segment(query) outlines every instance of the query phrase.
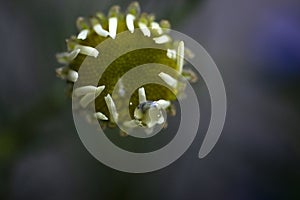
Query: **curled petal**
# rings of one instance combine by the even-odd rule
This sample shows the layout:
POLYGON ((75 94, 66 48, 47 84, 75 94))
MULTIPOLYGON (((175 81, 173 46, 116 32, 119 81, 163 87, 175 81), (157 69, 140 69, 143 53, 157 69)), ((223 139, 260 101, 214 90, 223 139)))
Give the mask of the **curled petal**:
POLYGON ((66 64, 70 62, 75 59, 80 52, 80 49, 76 49, 70 52, 66 52, 57 54, 56 57, 59 63, 64 64, 66 64))
POLYGON ((74 90, 74 94, 75 96, 79 96, 86 95, 88 93, 94 93, 96 91, 97 87, 90 85, 89 86, 85 86, 77 88, 74 90))
POLYGON ((138 2, 133 2, 128 6, 127 11, 127 13, 134 14, 132 15, 138 16, 140 14, 141 10, 140 6, 138 2))
POLYGON ((177 52, 178 50, 177 63, 178 71, 181 75, 182 72, 184 60, 184 42, 182 41, 180 42, 179 43, 178 48, 177 52))
POLYGON ((176 51, 176 50, 171 49, 167 49, 167 56, 171 59, 176 59, 177 54, 176 51))
POLYGON ((79 102, 82 107, 85 108, 93 101, 94 101, 96 97, 95 98, 95 93, 89 93, 85 95, 84 95, 80 101, 81 102, 79 102))
MULTIPOLYGON (((104 90, 105 86, 100 86, 98 87, 97 87, 95 91, 87 93, 81 98, 80 102, 79 102, 82 107, 85 108, 100 95, 103 90, 104 90)), ((81 91, 82 93, 82 90, 81 91)))
POLYGON ((88 29, 83 29, 85 30, 80 31, 77 37, 77 39, 85 40, 87 38, 89 31, 88 29))
POLYGON ((77 72, 73 70, 69 70, 67 76, 67 80, 71 81, 72 82, 76 82, 79 76, 77 72))
POLYGON ((96 112, 95 114, 94 112, 94 116, 97 120, 98 119, 102 120, 107 121, 108 119, 104 114, 100 112, 96 112))
POLYGON ((170 101, 163 100, 159 100, 155 102, 160 106, 160 108, 164 109, 168 108, 171 104, 170 101))
POLYGON ((139 102, 140 104, 146 102, 146 96, 145 89, 142 87, 143 88, 139 88, 138 92, 139 96, 139 102))
POLYGON ((126 24, 128 29, 132 34, 134 31, 134 24, 135 16, 131 14, 127 14, 126 19, 126 24))
POLYGON ((142 126, 141 122, 138 120, 129 120, 131 121, 126 121, 122 124, 125 126, 129 128, 136 128, 134 127, 142 126))
POLYGON ((170 37, 166 35, 161 35, 163 36, 153 38, 153 39, 155 42, 155 43, 159 44, 163 44, 169 42, 170 41, 170 37))
POLYGON ((113 17, 109 18, 109 33, 111 38, 115 39, 117 32, 118 21, 117 17, 113 17))
POLYGON ((115 104, 113 100, 109 94, 105 97, 104 98, 106 103, 109 111, 112 117, 114 122, 118 121, 118 113, 117 113, 115 104))
POLYGON ((79 44, 75 46, 75 49, 79 49, 81 54, 87 55, 88 56, 92 56, 96 58, 97 57, 99 53, 98 50, 92 47, 88 46, 80 45, 79 44))
POLYGON ((175 79, 169 75, 163 72, 161 72, 158 76, 165 82, 170 86, 174 88, 178 87, 177 86, 177 80, 175 79))
POLYGON ((140 110, 142 109, 136 108, 134 112, 134 118, 137 119, 142 119, 143 115, 142 111, 140 110))
POLYGON ((150 107, 152 108, 149 108, 146 112, 144 116, 143 122, 147 125, 148 128, 151 128, 157 124, 162 124, 164 121, 164 119, 161 112, 159 108, 155 107, 150 107))
POLYGON ((144 36, 149 37, 151 36, 151 33, 149 29, 146 24, 145 24, 141 22, 138 23, 139 27, 144 35, 144 36))
POLYGON ((162 28, 160 26, 157 22, 152 22, 151 25, 151 29, 157 31, 157 32, 160 36, 163 32, 162 28))
POLYGON ((103 29, 103 27, 99 24, 97 24, 93 26, 94 31, 99 35, 105 37, 109 36, 109 32, 103 29))

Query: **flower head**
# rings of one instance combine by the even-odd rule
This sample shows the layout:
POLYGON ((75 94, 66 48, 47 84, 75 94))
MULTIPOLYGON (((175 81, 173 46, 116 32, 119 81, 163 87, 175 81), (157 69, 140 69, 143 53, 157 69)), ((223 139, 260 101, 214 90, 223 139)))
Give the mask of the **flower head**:
MULTIPOLYGON (((132 33, 139 30, 143 36, 145 41, 153 43, 164 48, 153 49, 149 48, 136 50, 121 56, 111 63, 99 79, 98 86, 87 85, 74 89, 73 94, 80 99, 80 105, 83 109, 89 106, 95 106, 96 111, 93 116, 103 124, 109 123, 113 124, 122 120, 123 112, 117 112, 118 100, 112 98, 112 93, 116 84, 126 72, 140 65, 147 63, 159 63, 174 69, 178 73, 187 77, 193 77, 192 72, 184 69, 184 54, 187 52, 183 41, 173 41, 172 37, 168 34, 170 27, 170 23, 164 19, 159 23, 155 21, 155 16, 151 14, 141 13, 140 5, 136 2, 132 2, 128 7, 126 11, 122 12, 119 6, 113 6, 106 15, 102 13, 97 13, 88 19, 80 17, 77 20, 77 27, 79 31, 77 36, 72 36, 66 40, 68 51, 63 53, 57 54, 57 59, 59 63, 64 64, 64 67, 59 68, 55 71, 59 77, 67 80, 68 83, 73 85, 77 80, 79 76, 78 72, 81 65, 87 56, 97 58, 102 55, 95 47, 107 39, 115 40, 121 32, 128 31, 132 33), (91 103, 95 101, 95 105, 91 103)), ((164 72, 161 72, 156 75, 172 89, 156 84, 147 84, 140 87, 134 92, 130 99, 129 112, 132 118, 132 121, 125 121, 124 125, 132 128, 136 126, 144 126, 150 128, 158 124, 163 124, 166 120, 163 116, 163 111, 173 111, 172 103, 176 98, 176 94, 179 92, 180 84, 177 77, 164 72)), ((119 91, 119 96, 122 97, 130 83, 122 83, 119 91)), ((140 75, 145 76, 154 72, 151 68, 140 75)), ((105 51, 114 51, 114 48, 109 48, 105 51)))

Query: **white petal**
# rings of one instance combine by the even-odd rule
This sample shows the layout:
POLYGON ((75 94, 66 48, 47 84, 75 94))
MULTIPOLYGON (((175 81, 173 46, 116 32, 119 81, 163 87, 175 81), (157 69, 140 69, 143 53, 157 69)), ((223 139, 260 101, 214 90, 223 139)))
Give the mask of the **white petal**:
POLYGON ((77 37, 77 39, 85 40, 87 38, 89 31, 88 29, 85 29, 81 31, 80 32, 77 37))
POLYGON ((66 52, 57 54, 56 56, 59 63, 66 64, 75 59, 79 53, 80 51, 80 49, 76 49, 70 52, 66 52))
POLYGON ((92 92, 88 93, 83 96, 79 103, 80 103, 80 105, 84 108, 88 106, 88 104, 89 104, 97 98, 103 90, 104 90, 105 86, 99 86, 99 88, 98 86, 94 92, 92 92))
POLYGON ((178 71, 181 75, 182 72, 184 59, 184 43, 182 40, 180 43, 179 41, 178 50, 177 63, 178 71))
POLYGON ((143 88, 139 88, 138 92, 139 96, 139 102, 140 104, 146 102, 146 96, 145 89, 142 87, 143 88))
MULTIPOLYGON (((152 121, 151 120, 143 122, 146 124, 148 128, 151 128, 156 125, 156 121, 152 121)), ((149 132, 148 134, 150 134, 149 132)))
POLYGON ((128 29, 132 34, 134 31, 134 24, 135 16, 131 14, 127 14, 126 19, 126 24, 128 29))
POLYGON ((96 91, 97 87, 90 85, 89 86, 85 86, 77 88, 74 90, 74 95, 76 96, 80 96, 88 94, 86 93, 91 93, 92 91, 92 93, 96 91))
POLYGON ((94 119, 96 118, 90 115, 86 115, 86 121, 90 124, 94 123, 95 122, 94 119))
POLYGON ((111 38, 115 39, 117 33, 117 29, 118 21, 117 17, 112 17, 110 18, 109 19, 109 33, 111 38))
POLYGON ((144 35, 145 36, 150 37, 151 33, 149 29, 146 25, 147 24, 145 24, 141 22, 138 23, 139 27, 144 35))
POLYGON ((157 121, 158 124, 163 124, 165 121, 164 117, 161 115, 157 121))
POLYGON ((98 86, 95 92, 96 97, 100 95, 101 93, 105 88, 104 84, 103 86, 98 86))
POLYGON ((153 133, 153 127, 145 129, 146 134, 149 135, 153 133))
POLYGON ((143 117, 143 113, 142 112, 140 109, 136 108, 134 112, 134 118, 137 119, 141 119, 143 117))
POLYGON ((63 72, 65 68, 66 67, 61 67, 56 69, 56 74, 59 78, 64 79, 66 79, 66 76, 63 72))
POLYGON ((123 125, 130 128, 134 128, 140 126, 141 126, 141 122, 137 120, 129 120, 131 121, 127 121, 123 123, 123 125))
POLYGON ((153 126, 159 122, 161 122, 161 117, 162 115, 160 110, 158 110, 160 109, 156 107, 152 107, 147 110, 143 121, 147 126, 149 128, 153 127, 153 126))
POLYGON ((68 57, 69 61, 71 61, 75 59, 80 52, 80 49, 77 49, 73 50, 73 51, 69 53, 68 57))
POLYGON ((159 44, 163 44, 169 42, 170 41, 170 37, 166 35, 162 35, 162 36, 154 38, 152 39, 156 42, 155 43, 159 44))
POLYGON ((160 26, 157 22, 152 22, 151 24, 151 28, 152 30, 156 30, 159 35, 161 35, 163 32, 160 26))
POLYGON ((99 24, 95 24, 97 25, 93 26, 94 31, 99 35, 105 37, 107 37, 109 34, 109 32, 103 29, 101 25, 99 24))
POLYGON ((78 78, 78 76, 79 76, 77 72, 73 70, 69 70, 68 72, 67 79, 72 82, 76 82, 78 78))
POLYGON ((80 103, 80 105, 84 108, 86 108, 88 105, 89 104, 93 101, 94 101, 96 97, 95 98, 95 93, 89 93, 85 95, 81 98, 81 99, 79 103, 80 103))
POLYGON ((160 72, 158 76, 165 82, 170 86, 174 88, 178 87, 177 86, 177 80, 172 77, 169 75, 163 72, 160 72))
POLYGON ((109 94, 105 97, 104 98, 106 103, 109 111, 112 117, 115 122, 118 121, 118 113, 117 113, 115 104, 113 100, 109 94))
POLYGON ((92 56, 96 58, 97 57, 99 53, 97 49, 93 48, 94 47, 79 45, 77 45, 76 44, 75 49, 79 49, 81 54, 87 55, 88 56, 92 56))
POLYGON ((104 114, 100 112, 96 112, 95 114, 94 112, 94 117, 97 119, 104 120, 108 120, 108 119, 104 114))
POLYGON ((159 100, 155 102, 163 109, 165 109, 170 106, 171 102, 170 104, 170 101, 163 100, 159 100))
POLYGON ((118 91, 120 96, 124 97, 125 93, 125 90, 124 85, 122 79, 120 79, 119 82, 119 91, 118 91))
POLYGON ((176 59, 177 54, 176 51, 176 50, 171 49, 167 49, 167 56, 171 59, 176 59))

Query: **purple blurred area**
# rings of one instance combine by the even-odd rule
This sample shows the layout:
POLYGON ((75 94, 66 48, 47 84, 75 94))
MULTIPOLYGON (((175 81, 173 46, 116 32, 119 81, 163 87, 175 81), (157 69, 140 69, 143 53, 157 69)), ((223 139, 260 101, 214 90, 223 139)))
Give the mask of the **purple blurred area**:
POLYGON ((114 4, 128 5, 129 1, 108 1, 56 0, 40 1, 36 0, 22 1, 13 0, 0 3, 0 32, 2 40, 0 86, 1 90, 0 101, 0 199, 58 200, 63 199, 194 199, 240 200, 300 199, 300 25, 300 2, 296 0, 248 0, 206 0, 200 1, 190 0, 140 1, 143 10, 157 13, 158 19, 165 18, 169 19, 173 25, 173 29, 183 32, 198 41, 209 53, 216 63, 223 77, 227 93, 228 103, 228 112, 224 130, 218 143, 211 153, 203 159, 198 159, 197 154, 210 118, 210 104, 207 90, 201 81, 194 86, 200 90, 201 118, 199 133, 195 141, 184 156, 168 167, 152 173, 142 174, 129 174, 116 171, 105 166, 93 158, 83 146, 76 132, 72 118, 71 102, 64 94, 65 83, 55 77, 54 69, 61 66, 55 62, 55 54, 65 50, 64 39, 76 32, 75 21, 78 16, 88 16, 96 11, 103 10, 114 4))

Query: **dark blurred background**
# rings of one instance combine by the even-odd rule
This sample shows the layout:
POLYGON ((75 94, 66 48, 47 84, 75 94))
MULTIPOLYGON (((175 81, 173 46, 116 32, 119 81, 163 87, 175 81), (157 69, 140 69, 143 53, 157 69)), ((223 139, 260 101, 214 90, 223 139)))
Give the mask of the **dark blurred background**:
POLYGON ((54 69, 61 66, 55 61, 55 53, 65 51, 64 39, 76 33, 75 21, 78 16, 89 16, 98 11, 106 11, 111 5, 118 4, 125 8, 131 1, 79 0, 11 0, 1 2, 0 11, 1 60, 0 89, 0 199, 58 200, 63 199, 198 199, 234 200, 300 199, 300 2, 296 0, 222 0, 162 0, 143 0, 139 3, 144 11, 156 13, 157 19, 165 18, 171 20, 172 28, 190 36, 202 44, 216 62, 223 77, 228 95, 228 110, 226 122, 222 136, 213 151, 201 161, 197 156, 209 118, 209 97, 203 97, 202 106, 203 116, 198 136, 193 144, 181 158, 167 168, 147 174, 129 174, 116 171, 105 166, 92 157, 82 144, 76 132, 72 118, 71 101, 64 95, 65 83, 56 78, 54 69))

